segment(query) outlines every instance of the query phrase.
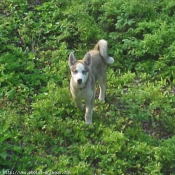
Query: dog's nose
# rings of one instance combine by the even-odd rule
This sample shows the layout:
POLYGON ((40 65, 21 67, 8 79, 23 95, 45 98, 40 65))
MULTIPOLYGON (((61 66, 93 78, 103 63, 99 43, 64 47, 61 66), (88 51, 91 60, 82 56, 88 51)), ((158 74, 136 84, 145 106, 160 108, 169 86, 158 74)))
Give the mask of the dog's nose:
POLYGON ((82 79, 78 79, 77 81, 79 85, 80 84, 82 83, 82 79))

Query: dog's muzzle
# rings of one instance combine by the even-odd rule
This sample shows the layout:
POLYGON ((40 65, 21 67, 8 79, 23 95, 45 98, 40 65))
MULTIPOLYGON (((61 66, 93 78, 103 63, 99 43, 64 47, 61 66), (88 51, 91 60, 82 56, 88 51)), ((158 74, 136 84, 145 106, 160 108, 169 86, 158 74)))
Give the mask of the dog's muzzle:
POLYGON ((82 82, 82 79, 78 79, 77 82, 79 84, 83 83, 82 82))

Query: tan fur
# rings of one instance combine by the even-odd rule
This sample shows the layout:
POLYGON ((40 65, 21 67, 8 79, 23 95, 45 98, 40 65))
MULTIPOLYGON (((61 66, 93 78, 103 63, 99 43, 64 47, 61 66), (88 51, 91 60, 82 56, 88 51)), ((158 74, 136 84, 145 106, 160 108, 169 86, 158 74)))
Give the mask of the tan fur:
POLYGON ((69 59, 69 66, 72 73, 71 72, 72 76, 70 83, 70 90, 73 98, 77 106, 81 109, 82 109, 82 100, 84 100, 86 105, 85 120, 86 124, 91 124, 92 122, 92 118, 94 102, 95 94, 95 82, 96 80, 99 84, 100 89, 99 100, 105 101, 106 82, 106 78, 107 64, 111 64, 115 61, 114 60, 113 58, 108 56, 107 49, 107 42, 104 40, 100 40, 96 45, 93 50, 89 51, 84 57, 83 60, 79 60, 77 61, 74 56, 73 53, 70 54, 69 59), (73 78, 73 71, 74 73, 77 68, 77 64, 80 62, 86 71, 88 70, 88 76, 87 81, 81 84, 78 84, 73 78))

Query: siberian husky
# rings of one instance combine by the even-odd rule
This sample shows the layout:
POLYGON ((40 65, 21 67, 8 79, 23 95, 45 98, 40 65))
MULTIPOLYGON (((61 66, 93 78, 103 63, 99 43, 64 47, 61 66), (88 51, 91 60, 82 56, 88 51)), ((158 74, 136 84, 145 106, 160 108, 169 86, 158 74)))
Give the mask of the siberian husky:
POLYGON ((106 78, 107 64, 111 64, 115 61, 114 60, 113 58, 108 56, 107 47, 107 41, 101 39, 95 46, 93 50, 87 52, 83 59, 84 60, 76 60, 73 53, 70 53, 68 62, 70 69, 71 72, 70 89, 72 96, 78 108, 81 110, 83 109, 82 104, 83 99, 86 105, 85 120, 86 124, 92 124, 92 118, 94 102, 95 94, 95 82, 96 80, 99 84, 100 91, 99 96, 99 100, 105 101, 106 82, 106 78))

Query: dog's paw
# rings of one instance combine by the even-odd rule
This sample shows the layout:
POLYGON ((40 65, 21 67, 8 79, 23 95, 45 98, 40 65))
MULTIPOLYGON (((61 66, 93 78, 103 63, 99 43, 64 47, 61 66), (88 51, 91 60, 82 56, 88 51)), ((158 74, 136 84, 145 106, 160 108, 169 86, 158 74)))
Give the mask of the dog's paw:
POLYGON ((87 120, 85 121, 87 125, 88 123, 89 125, 92 124, 92 120, 87 120))
POLYGON ((105 102, 105 98, 104 97, 100 97, 99 95, 98 99, 103 102, 105 102))

